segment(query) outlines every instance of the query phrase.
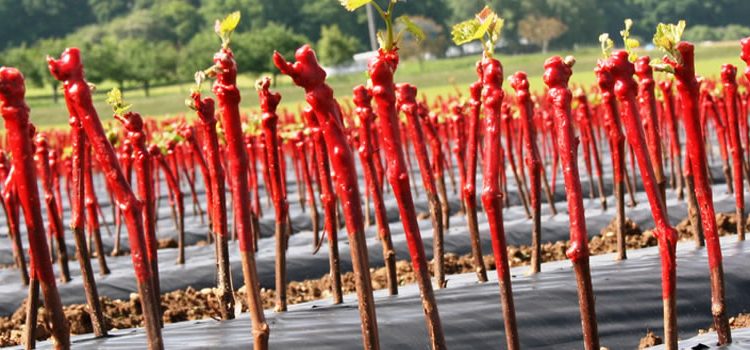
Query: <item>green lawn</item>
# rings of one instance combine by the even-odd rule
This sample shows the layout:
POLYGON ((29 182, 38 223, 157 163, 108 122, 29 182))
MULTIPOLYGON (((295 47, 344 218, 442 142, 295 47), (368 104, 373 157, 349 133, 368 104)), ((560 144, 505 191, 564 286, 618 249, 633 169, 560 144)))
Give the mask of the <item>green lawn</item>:
MULTIPOLYGON (((396 82, 409 82, 415 85, 429 97, 454 93, 454 84, 465 91, 468 85, 476 79, 475 66, 476 57, 457 58, 436 60, 424 62, 422 66, 416 61, 405 61, 401 63, 396 78, 396 82)), ((540 53, 508 56, 498 56, 503 64, 506 76, 520 70, 527 71, 533 89, 543 88, 541 77, 544 59, 553 55, 567 55, 572 54, 577 57, 572 83, 588 86, 595 83, 593 69, 602 52, 595 48, 584 48, 576 51, 553 52, 545 55, 540 53)), ((191 85, 185 83, 176 85, 164 86, 152 88, 150 97, 145 97, 143 91, 138 89, 125 91, 126 100, 133 105, 135 110, 145 115, 156 117, 181 114, 193 115, 183 104, 191 85)), ((32 120, 35 124, 44 128, 65 126, 67 122, 67 113, 63 102, 53 103, 48 88, 30 88, 28 92, 28 102, 31 108, 32 120)), ((745 65, 739 58, 739 43, 729 43, 698 46, 696 50, 697 73, 706 76, 718 76, 721 65, 725 63, 735 64, 742 69, 745 65)), ((349 98, 353 87, 366 81, 366 73, 358 73, 329 78, 329 83, 334 88, 337 98, 349 98)), ((277 89, 283 95, 282 106, 295 110, 304 100, 303 91, 295 86, 285 77, 280 77, 277 89)), ((249 111, 257 107, 258 101, 253 88, 255 77, 241 76, 239 82, 243 97, 242 108, 249 111)), ((110 110, 104 102, 106 92, 115 85, 112 82, 98 85, 95 97, 96 106, 103 120, 111 120, 109 114, 110 110)), ((660 56, 659 52, 647 52, 652 56, 660 56)))

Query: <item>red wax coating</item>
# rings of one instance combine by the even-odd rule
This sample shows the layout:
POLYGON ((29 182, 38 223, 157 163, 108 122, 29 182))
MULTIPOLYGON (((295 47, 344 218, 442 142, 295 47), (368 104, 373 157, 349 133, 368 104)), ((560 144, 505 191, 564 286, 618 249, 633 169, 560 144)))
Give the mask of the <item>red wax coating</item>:
POLYGON ((726 165, 727 163, 729 155, 728 153, 726 119, 724 112, 723 100, 719 100, 720 108, 717 108, 717 102, 707 89, 701 89, 701 103, 702 111, 701 124, 704 128, 702 133, 704 137, 707 133, 707 119, 710 117, 714 124, 718 139, 721 158, 726 165))
POLYGON ((453 118, 451 124, 452 138, 456 140, 453 146, 452 151, 454 152, 458 169, 460 188, 459 193, 460 199, 464 200, 464 188, 466 181, 465 149, 466 141, 464 122, 465 116, 462 107, 456 104, 452 109, 453 118))
POLYGON ((149 154, 157 163, 160 167, 163 173, 169 189, 173 196, 177 207, 177 213, 178 217, 184 217, 184 197, 182 193, 176 176, 167 162, 166 158, 162 153, 160 148, 156 145, 150 145, 148 149, 149 154))
POLYGON ((579 103, 577 111, 577 118, 579 122, 579 126, 581 127, 581 138, 583 141, 585 134, 585 143, 589 145, 583 149, 589 148, 594 160, 594 169, 597 177, 602 178, 602 167, 597 144, 596 134, 592 131, 595 126, 592 123, 592 116, 587 97, 584 92, 576 97, 576 99, 579 103))
POLYGON ((49 235, 56 237, 64 237, 64 229, 60 209, 54 196, 53 178, 52 170, 49 165, 49 145, 46 134, 42 133, 37 133, 35 140, 35 155, 34 157, 37 162, 38 168, 40 175, 42 187, 47 208, 47 217, 49 225, 49 235))
POLYGON ((25 84, 23 75, 17 69, 3 66, 0 70, 0 113, 4 119, 8 142, 8 150, 13 154, 12 163, 17 174, 13 175, 13 183, 25 217, 29 244, 30 268, 32 278, 39 280, 45 304, 51 315, 51 332, 56 346, 67 349, 70 345, 68 328, 62 308, 60 297, 58 293, 44 229, 37 183, 36 170, 34 166, 31 136, 32 127, 29 120, 29 108, 25 101, 25 84))
MULTIPOLYGON (((23 249, 22 242, 20 235, 20 221, 17 195, 12 177, 13 172, 8 159, 4 150, 0 150, 0 180, 3 184, 2 192, 0 193, 6 213, 8 229, 9 234, 15 243, 13 247, 14 253, 18 259, 25 258, 25 253, 23 249)), ((19 268, 23 269, 22 273, 24 284, 28 284, 28 273, 25 266, 19 264, 19 268)))
MULTIPOLYGON (((71 212, 70 227, 74 230, 78 229, 83 230, 85 223, 85 182, 84 175, 85 167, 86 137, 80 119, 76 115, 71 112, 69 122, 71 129, 71 146, 72 150, 71 157, 71 212)), ((69 111, 72 107, 72 103, 68 103, 69 111)))
MULTIPOLYGON (((285 159, 284 152, 283 141, 279 135, 276 136, 277 140, 276 141, 279 145, 278 150, 279 160, 278 165, 280 169, 281 181, 279 182, 280 186, 274 186, 276 187, 280 187, 281 191, 281 195, 285 198, 287 197, 287 190, 286 186, 287 182, 286 175, 287 174, 286 169, 287 164, 285 159)), ((269 152, 268 150, 265 152, 269 152)))
POLYGON ((518 72, 510 77, 510 85, 515 90, 516 102, 520 117, 521 128, 523 135, 523 146, 525 150, 525 161, 529 176, 530 188, 530 196, 532 208, 536 208, 540 205, 541 183, 541 179, 542 163, 536 141, 536 132, 533 119, 533 107, 529 90, 529 83, 525 72, 518 72))
POLYGON ((272 93, 269 89, 271 83, 270 78, 264 78, 258 91, 262 113, 262 128, 264 136, 265 148, 269 162, 269 169, 271 177, 271 182, 273 202, 275 209, 276 221, 285 222, 288 218, 288 204, 285 192, 282 183, 282 174, 281 163, 283 160, 281 156, 282 151, 278 141, 278 122, 279 118, 276 112, 277 107, 281 99, 281 95, 277 92, 272 93))
POLYGON ((646 140, 648 151, 656 178, 657 184, 665 181, 663 170, 663 166, 661 142, 661 137, 659 131, 659 124, 657 114, 655 92, 655 82, 653 76, 653 70, 650 64, 650 58, 647 56, 642 56, 637 59, 635 63, 635 73, 638 77, 638 101, 640 108, 640 112, 643 117, 642 123, 646 140))
POLYGON ((604 123, 610 146, 613 169, 613 175, 614 183, 619 183, 624 180, 625 171, 624 144, 625 137, 622 132, 622 125, 616 100, 614 93, 614 87, 615 81, 609 69, 606 67, 607 61, 599 61, 594 71, 596 75, 602 101, 604 123))
POLYGON ((344 131, 340 107, 333 96, 333 90, 325 83, 326 73, 318 63, 313 49, 306 45, 298 49, 295 55, 297 62, 288 64, 279 53, 274 53, 274 62, 281 72, 290 76, 297 85, 305 89, 307 101, 312 108, 320 126, 326 145, 333 170, 333 179, 336 184, 336 191, 341 201, 348 231, 350 235, 363 233, 364 225, 355 165, 353 156, 344 131))
POLYGON ((659 82, 659 87, 662 93, 664 104, 663 113, 667 126, 671 151, 672 154, 679 155, 681 151, 680 136, 678 129, 678 119, 677 119, 674 107, 674 97, 672 88, 673 84, 672 80, 663 80, 659 82))
POLYGON ((59 153, 57 149, 50 149, 48 156, 49 158, 49 166, 51 170, 52 183, 54 194, 55 199, 57 208, 63 209, 61 190, 60 181, 60 177, 62 170, 59 161, 59 153))
POLYGON ((330 169, 328 158, 328 153, 326 149, 321 130, 312 108, 308 106, 302 113, 304 119, 307 125, 314 147, 317 160, 317 172, 319 176, 320 194, 320 199, 324 209, 324 229, 331 241, 336 240, 337 230, 338 226, 336 222, 336 196, 333 189, 333 185, 331 180, 330 169))
POLYGON ((214 114, 215 110, 214 105, 214 100, 209 97, 202 99, 199 92, 194 92, 191 96, 196 111, 199 118, 196 120, 197 130, 202 136, 210 178, 211 189, 210 191, 212 198, 209 211, 212 219, 212 232, 217 235, 222 236, 226 236, 228 232, 227 223, 225 186, 225 175, 221 157, 216 129, 216 125, 217 121, 214 114))
POLYGON ((90 236, 94 235, 95 231, 100 229, 100 226, 98 216, 98 207, 99 205, 97 196, 95 192, 95 186, 93 180, 94 165, 91 153, 91 147, 88 143, 86 146, 84 178, 84 184, 85 188, 84 192, 85 196, 86 224, 90 236))
POLYGON ((146 143, 147 137, 143 129, 143 121, 141 117, 138 113, 128 112, 122 115, 115 114, 114 117, 122 123, 125 129, 126 137, 132 149, 132 163, 135 170, 137 182, 137 187, 140 199, 145 204, 142 217, 148 257, 152 268, 152 274, 158 274, 158 256, 157 252, 158 246, 156 236, 155 208, 149 206, 154 205, 156 200, 154 191, 152 162, 146 143))
POLYGON ((377 184, 375 162, 373 159, 377 154, 373 152, 372 141, 372 123, 374 118, 374 114, 371 105, 372 96, 369 90, 363 85, 359 85, 353 89, 353 101, 356 106, 355 112, 359 118, 359 146, 358 150, 363 167, 364 174, 371 179, 371 183, 368 189, 373 200, 373 204, 375 211, 376 220, 378 227, 378 235, 383 239, 390 235, 387 214, 379 185, 377 184))
POLYGON ((504 94, 502 89, 503 75, 503 69, 501 64, 497 59, 485 57, 481 62, 481 83, 483 87, 482 97, 485 110, 484 127, 485 133, 483 155, 483 188, 481 198, 488 220, 498 278, 502 291, 502 305, 504 313, 506 340, 509 348, 518 348, 518 339, 515 321, 515 312, 512 294, 506 242, 502 215, 503 193, 499 186, 501 163, 501 155, 497 150, 501 149, 501 110, 504 94))
POLYGON ((273 190, 274 190, 270 174, 270 165, 268 157, 268 153, 265 149, 265 144, 264 135, 260 134, 260 139, 261 137, 258 147, 261 153, 261 162, 263 166, 263 170, 262 174, 269 202, 273 195, 273 190))
POLYGON ((566 252, 567 257, 572 261, 576 274, 578 290, 578 295, 584 342, 586 349, 599 349, 599 342, 595 312, 595 304, 590 276, 588 240, 585 219, 585 213, 577 161, 577 149, 578 143, 574 136, 570 110, 572 95, 568 87, 568 80, 572 74, 571 63, 558 56, 554 56, 545 61, 543 79, 548 88, 548 98, 551 105, 551 112, 557 137, 557 147, 562 167, 568 204, 571 247, 566 252))
MULTIPOLYGON (((296 85, 304 88, 306 100, 314 113, 307 113, 307 119, 317 119, 324 139, 333 170, 333 178, 336 185, 336 190, 343 208, 351 249, 354 270, 357 275, 356 288, 358 293, 363 343, 367 347, 377 347, 378 341, 377 321, 371 287, 369 283, 369 267, 366 247, 364 243, 364 223, 355 163, 344 129, 341 109, 334 97, 332 88, 326 83, 326 73, 319 64, 314 52, 307 44, 297 50, 295 54, 296 63, 289 63, 276 51, 273 58, 276 66, 282 73, 290 76, 296 85)), ((408 190, 408 177, 406 185, 408 190)))
POLYGON ((262 217, 262 211, 260 203, 258 186, 257 171, 256 142, 257 138, 254 136, 248 135, 246 139, 246 148, 248 152, 249 158, 250 163, 249 184, 253 191, 252 208, 253 213, 259 218, 262 217))
MULTIPOLYGON (((460 147, 466 147, 465 182, 463 189, 464 199, 466 201, 468 210, 472 210, 471 206, 476 206, 475 202, 476 192, 476 176, 477 160, 479 137, 479 119, 481 108, 481 96, 482 86, 481 81, 477 81, 470 86, 470 101, 469 99, 470 111, 468 114, 468 137, 466 146, 462 145, 460 147)), ((477 71, 480 71, 478 66, 477 71)))
MULTIPOLYGON (((591 154, 592 142, 590 120, 586 97, 584 93, 582 93, 574 98, 578 104, 574 112, 574 118, 578 125, 580 140, 582 146, 584 163, 588 174, 590 178, 590 184, 593 186, 593 176, 591 160, 592 156, 591 154)), ((591 189, 593 193, 593 187, 591 189)))
POLYGON ((418 111, 418 107, 416 99, 417 91, 416 86, 406 83, 396 85, 397 95, 397 103, 406 116, 407 120, 407 128, 409 139, 412 141, 418 161, 420 171, 425 189, 428 194, 436 195, 437 192, 434 179, 432 175, 431 167, 424 138, 425 138, 419 118, 418 111))
POLYGON ((688 42, 681 42, 676 46, 682 57, 681 62, 672 61, 669 57, 665 57, 665 62, 674 68, 676 81, 676 86, 682 106, 682 113, 686 136, 686 147, 695 185, 695 193, 704 230, 710 268, 716 268, 722 264, 722 256, 716 223, 712 197, 712 192, 707 173, 706 156, 699 118, 699 85, 695 77, 694 60, 694 46, 688 42))
POLYGON ((74 48, 64 50, 59 61, 48 57, 48 65, 51 73, 58 80, 63 81, 63 86, 69 109, 75 111, 74 115, 80 118, 88 140, 94 148, 94 154, 116 199, 117 203, 125 213, 132 259, 136 276, 139 281, 148 281, 151 277, 147 256, 147 251, 141 217, 141 206, 130 187, 121 169, 112 145, 108 141, 97 112, 93 105, 90 88, 84 77, 84 73, 79 50, 74 48))
POLYGON ((550 135, 551 141, 551 154, 553 161, 552 165, 551 188, 552 193, 556 193, 556 189, 558 169, 560 160, 560 155, 558 143, 558 137, 559 137, 555 131, 555 121, 552 113, 545 111, 544 110, 543 115, 544 124, 546 129, 550 135))
POLYGON ((558 153, 562 164, 570 222, 570 233, 571 247, 566 251, 566 255, 574 262, 580 259, 589 259, 588 241, 580 180, 578 172, 577 158, 578 140, 574 137, 570 109, 572 94, 566 85, 572 73, 571 69, 558 55, 547 59, 544 65, 545 71, 543 78, 545 83, 549 88, 548 94, 552 108, 551 112, 554 124, 558 153))
POLYGON ((3 66, 0 70, 0 112, 4 120, 8 141, 8 149, 12 155, 11 163, 16 174, 10 175, 25 218, 28 235, 30 260, 34 277, 54 289, 57 295, 54 274, 47 244, 41 211, 40 199, 37 184, 36 168, 34 163, 30 130, 29 109, 25 101, 25 88, 24 77, 17 69, 3 66))
POLYGON ((675 272, 676 267, 675 252, 677 234, 670 224, 666 212, 665 206, 648 152, 639 110, 636 101, 636 97, 638 85, 633 78, 635 71, 634 65, 628 59, 628 51, 617 51, 611 57, 607 66, 616 81, 614 91, 620 104, 625 126, 627 140, 635 152, 640 171, 642 182, 648 198, 655 225, 654 233, 659 241, 662 267, 662 288, 663 300, 671 297, 675 289, 675 272))
POLYGON ((213 86, 213 92, 217 97, 227 144, 227 162, 229 181, 231 188, 234 221, 239 241, 240 251, 245 252, 254 251, 252 236, 251 218, 253 214, 250 208, 249 187, 247 179, 249 168, 248 158, 244 143, 239 110, 240 94, 236 84, 237 66, 231 49, 223 48, 214 55, 214 62, 218 70, 217 79, 213 86))
MULTIPOLYGON (((740 41, 741 45, 741 53, 740 57, 747 65, 744 72, 746 79, 745 81, 750 82, 750 37, 746 37, 740 41)), ((747 113, 743 113, 742 116, 739 120, 741 131, 741 137, 744 147, 748 148, 750 144, 748 139, 750 136, 750 129, 748 125, 747 113)), ((750 96, 746 96, 743 100, 743 105, 747 104, 748 100, 750 100, 750 96)))
POLYGON ((178 130, 180 135, 188 142, 193 157, 198 160, 198 166, 202 176, 206 193, 207 211, 209 216, 213 221, 213 212, 211 209, 213 206, 213 198, 211 181, 211 177, 207 161, 204 155, 205 151, 201 148, 201 144, 195 134, 196 132, 195 128, 187 126, 183 126, 178 130))
POLYGON ((419 114, 423 121, 423 129, 428 142, 430 146, 431 156, 431 162, 433 174, 436 178, 443 176, 446 160, 443 151, 443 144, 440 142, 442 137, 439 132, 439 124, 437 114, 429 112, 428 107, 420 103, 420 110, 419 114))
POLYGON ((418 271, 422 268, 426 268, 426 259, 417 221, 415 209, 409 185, 409 176, 407 172, 402 145, 401 146, 396 106, 395 86, 393 81, 393 77, 399 61, 397 52, 388 52, 380 49, 378 56, 371 60, 368 69, 373 86, 372 91, 375 102, 379 125, 381 146, 384 150, 386 161, 386 175, 392 187, 399 206, 400 215, 402 219, 414 270, 418 271))
POLYGON ((743 169, 743 151, 740 139, 739 125, 738 121, 740 112, 738 104, 739 100, 737 91, 738 87, 736 79, 737 68, 730 64, 724 64, 721 70, 721 78, 724 90, 724 98, 728 120, 729 132, 729 141, 731 152, 733 165, 733 170, 734 192, 736 201, 736 205, 740 212, 744 212, 743 169))
POLYGON ((302 181, 304 181, 308 204, 311 208, 311 210, 317 210, 316 205, 315 192, 306 154, 306 149, 307 139, 301 129, 293 137, 294 146, 300 162, 302 181))

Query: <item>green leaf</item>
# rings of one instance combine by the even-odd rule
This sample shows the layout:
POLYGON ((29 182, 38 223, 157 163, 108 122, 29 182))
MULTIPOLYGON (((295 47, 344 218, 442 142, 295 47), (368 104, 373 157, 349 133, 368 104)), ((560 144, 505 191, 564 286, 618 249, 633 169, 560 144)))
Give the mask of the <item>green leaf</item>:
POLYGON ((378 31, 376 34, 376 38, 380 47, 384 47, 385 43, 385 39, 386 33, 383 31, 378 31))
POLYGON ((241 19, 241 15, 239 11, 235 11, 220 21, 218 19, 215 24, 215 31, 220 37, 224 46, 227 46, 229 43, 231 35, 238 25, 241 19))
POLYGON ((485 6, 476 16, 480 23, 484 25, 487 24, 488 26, 487 32, 493 44, 498 40, 504 24, 504 20, 497 15, 489 6, 485 6))
POLYGON ((340 0, 341 5, 345 7, 348 11, 354 11, 359 8, 367 4, 372 2, 374 0, 340 0))
POLYGON ((494 18, 491 25, 490 26, 489 31, 491 40, 493 44, 499 40, 502 29, 504 26, 504 19, 500 18, 501 17, 494 16, 494 18))
POLYGON ((403 15, 398 18, 397 20, 402 23, 405 27, 406 31, 410 33, 419 41, 425 40, 426 36, 423 30, 417 25, 407 16, 403 15))
POLYGON ((118 87, 116 87, 107 93, 106 103, 113 107, 114 114, 121 115, 128 111, 132 106, 131 104, 126 104, 124 103, 122 94, 118 87))
POLYGON ((651 61, 650 66, 655 70, 659 72, 663 72, 670 73, 674 74, 674 68, 670 65, 664 62, 660 59, 656 58, 651 61))
POLYGON ((477 19, 471 19, 459 23, 453 26, 451 33, 453 42, 457 45, 462 45, 469 42, 480 39, 485 33, 480 32, 481 25, 477 19))
POLYGON ((681 41, 682 35, 686 26, 685 20, 681 20, 676 24, 670 24, 658 23, 653 39, 653 44, 664 51, 678 62, 681 61, 681 57, 679 53, 676 49, 677 44, 681 41))
POLYGON ((636 39, 628 38, 625 42, 625 46, 627 51, 629 54, 629 61, 634 62, 638 57, 637 53, 634 50, 640 46, 640 42, 636 39))
POLYGON ((614 47, 614 43, 612 39, 610 38, 608 33, 602 33, 599 37, 599 43, 600 41, 602 53, 604 58, 608 58, 610 56, 611 52, 611 51, 614 47))
POLYGON ((620 33, 623 39, 624 45, 626 50, 629 54, 629 60, 634 62, 637 58, 637 54, 633 51, 640 46, 640 42, 636 39, 630 38, 630 30, 633 25, 632 19, 627 19, 624 21, 625 25, 624 30, 620 31, 620 33))
POLYGON ((504 22, 502 18, 498 17, 496 13, 486 6, 473 19, 467 20, 454 25, 451 32, 454 43, 461 45, 476 40, 481 40, 485 53, 490 55, 493 53, 495 44, 500 36, 504 22))
POLYGON ((629 38, 625 41, 625 45, 626 49, 631 50, 639 47, 640 46, 640 42, 636 39, 629 38))
POLYGON ((620 32, 620 33, 624 40, 627 40, 630 34, 630 30, 632 27, 633 23, 632 19, 629 19, 629 18, 624 21, 625 27, 625 29, 621 31, 620 32))

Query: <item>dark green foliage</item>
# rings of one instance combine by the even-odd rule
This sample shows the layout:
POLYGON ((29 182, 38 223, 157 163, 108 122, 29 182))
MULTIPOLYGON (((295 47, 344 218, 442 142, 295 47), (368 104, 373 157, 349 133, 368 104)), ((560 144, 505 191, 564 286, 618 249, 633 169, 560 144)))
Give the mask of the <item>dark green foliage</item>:
POLYGON ((347 35, 341 31, 337 24, 321 27, 321 31, 320 40, 317 42, 316 49, 317 56, 324 65, 336 65, 346 63, 352 61, 352 56, 360 50, 360 44, 356 37, 347 35))
MULTIPOLYGON (((366 11, 347 12, 337 0, 0 0, 0 65, 14 65, 20 67, 33 86, 49 86, 54 83, 45 68, 44 55, 58 55, 65 46, 79 46, 84 52, 88 77, 93 81, 111 80, 123 85, 147 88, 152 84, 192 80, 193 73, 212 65, 211 58, 219 46, 219 39, 213 32, 214 21, 237 9, 242 17, 233 44, 241 73, 276 73, 271 63, 271 54, 275 48, 290 58, 295 49, 305 43, 314 43, 321 60, 328 65, 344 63, 356 52, 370 47, 366 11)), ((750 34, 746 18, 750 12, 750 0, 417 0, 410 0, 399 3, 394 16, 409 15, 428 25, 428 39, 421 43, 404 41, 402 49, 404 56, 421 57, 426 53, 441 57, 448 42, 451 25, 469 18, 487 4, 505 20, 501 43, 505 52, 531 50, 534 46, 522 46, 518 28, 519 21, 530 16, 557 18, 565 25, 565 33, 550 42, 551 47, 572 47, 576 45, 596 45, 599 33, 606 32, 617 38, 624 18, 632 18, 635 24, 632 31, 633 37, 650 38, 657 23, 685 19, 689 25, 684 37, 689 40, 733 40, 750 34)), ((375 18, 378 28, 383 30, 381 19, 375 18)), ((383 5, 387 0, 374 0, 383 5)))

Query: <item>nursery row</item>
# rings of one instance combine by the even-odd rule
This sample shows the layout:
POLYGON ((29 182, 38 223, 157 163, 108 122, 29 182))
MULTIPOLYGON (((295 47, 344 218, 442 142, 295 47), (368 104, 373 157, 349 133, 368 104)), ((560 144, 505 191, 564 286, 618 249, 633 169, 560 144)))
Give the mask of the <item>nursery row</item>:
MULTIPOLYGON (((1 193, 17 267, 29 292, 24 342, 33 348, 40 297, 49 313, 51 337, 58 348, 70 347, 69 331, 56 283, 70 281, 65 241, 64 208, 71 208, 69 221, 94 334, 103 338, 108 333, 90 259, 95 255, 102 273, 108 273, 99 220, 102 215, 92 173, 102 173, 116 223, 114 252, 119 252, 120 230, 124 224, 150 349, 163 349, 160 275, 155 231, 160 178, 167 184, 168 202, 178 234, 178 265, 185 262, 185 201, 208 219, 208 237, 215 246, 216 292, 222 320, 234 319, 236 311, 228 241, 237 240, 242 265, 245 303, 252 321, 253 347, 266 350, 272 331, 264 315, 255 255, 260 234, 261 185, 273 206, 275 225, 275 312, 285 312, 288 304, 286 254, 292 230, 288 203, 289 183, 295 183, 300 206, 310 214, 317 248, 327 239, 333 302, 343 303, 337 229, 342 218, 348 238, 364 348, 379 349, 380 338, 364 227, 376 222, 390 295, 399 294, 396 260, 383 196, 390 192, 397 201, 432 349, 447 348, 433 287, 446 288, 444 235, 450 223, 449 183, 460 198, 460 210, 465 213, 477 281, 488 281, 478 229, 478 203, 486 214, 499 287, 507 348, 520 348, 503 215, 512 184, 530 222, 532 274, 541 272, 542 236, 541 205, 545 199, 556 214, 554 197, 558 174, 562 174, 569 218, 570 245, 565 252, 575 271, 584 348, 600 349, 578 150, 580 145, 590 194, 597 193, 603 210, 609 210, 602 163, 611 162, 618 259, 626 259, 626 191, 633 205, 637 185, 646 192, 660 253, 665 345, 670 349, 677 348, 676 247, 678 236, 667 214, 666 195, 669 179, 679 198, 686 200, 695 242, 707 248, 711 293, 711 310, 720 345, 731 342, 721 249, 712 196, 708 156, 718 147, 728 190, 735 195, 737 239, 745 240, 744 179, 750 183, 748 113, 750 68, 739 84, 736 66, 724 65, 717 80, 695 76, 693 44, 680 40, 686 23, 658 25, 652 42, 665 52, 661 60, 637 57, 629 19, 621 33, 625 49, 612 51, 615 43, 606 35, 601 36, 603 55, 595 70, 596 86, 568 86, 576 58, 553 56, 544 63, 545 89, 533 94, 524 71, 507 76, 512 92, 504 90, 505 72, 494 52, 504 21, 488 8, 454 27, 453 38, 457 45, 479 40, 484 50, 476 65, 477 79, 467 91, 426 101, 412 84, 393 81, 399 62, 398 43, 404 32, 395 32, 395 21, 417 38, 424 35, 406 16, 394 20, 395 0, 382 7, 372 0, 341 1, 351 11, 370 3, 385 21, 386 30, 379 35, 381 47, 369 63, 367 83, 353 88, 354 100, 339 103, 326 81, 326 74, 309 45, 298 49, 292 62, 277 52, 272 58, 277 69, 305 91, 306 108, 296 111, 278 109, 282 96, 272 90, 270 78, 260 79, 255 88, 262 110, 247 116, 240 113, 241 96, 230 36, 241 19, 237 11, 215 25, 222 44, 213 57, 214 65, 195 74, 195 85, 185 103, 197 116, 150 120, 133 111, 117 89, 110 92, 107 100, 119 125, 104 124, 92 102, 91 86, 85 79, 82 51, 69 47, 57 58, 47 57, 50 74, 62 83, 71 128, 37 133, 30 119, 22 72, 10 67, 0 68, 0 99, 6 131, 0 154, 1 193), (426 257, 413 198, 422 190, 426 195, 432 228, 433 262, 426 257), (20 213, 26 222, 28 265, 21 233, 20 213), (211 98, 201 89, 206 80, 213 80, 211 98), (197 199, 200 191, 206 191, 206 204, 197 199), (653 71, 667 72, 657 83, 653 71), (53 269, 53 258, 57 259, 59 280, 53 269), (321 225, 326 237, 318 238, 321 225), (358 172, 365 180, 361 189, 358 172)), ((742 58, 750 65, 750 38, 742 40, 742 58)))

